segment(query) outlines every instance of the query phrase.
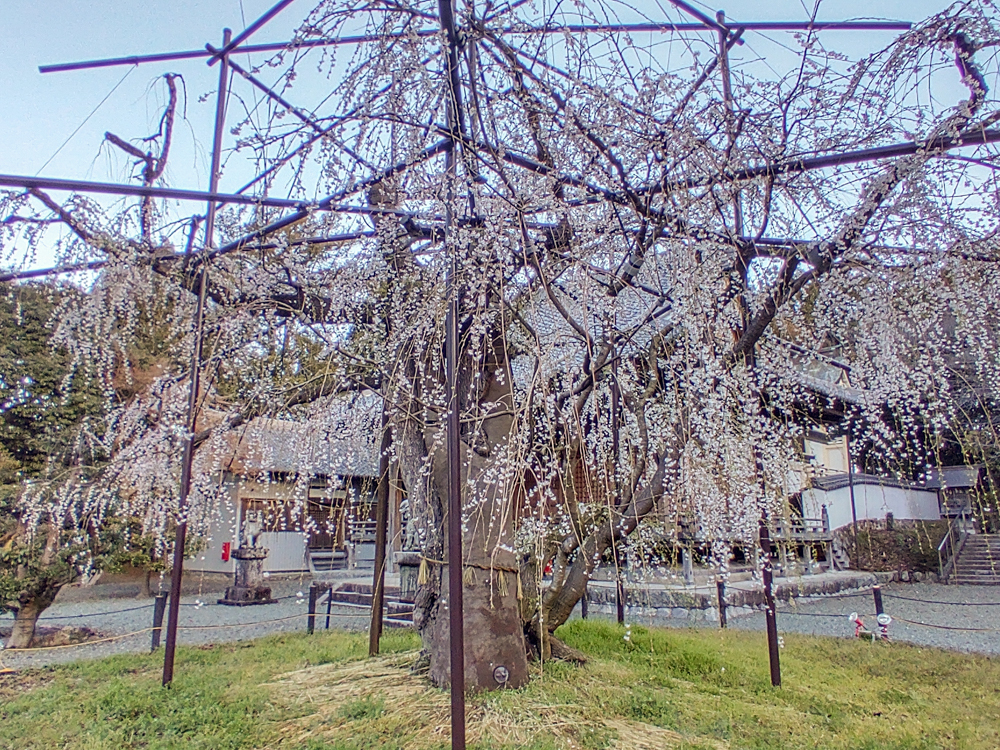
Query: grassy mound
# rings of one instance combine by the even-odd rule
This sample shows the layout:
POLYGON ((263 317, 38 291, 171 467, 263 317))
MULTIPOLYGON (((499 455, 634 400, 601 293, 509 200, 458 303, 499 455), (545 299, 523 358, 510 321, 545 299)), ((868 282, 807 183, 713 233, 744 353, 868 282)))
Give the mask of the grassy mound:
MULTIPOLYGON (((765 643, 761 634, 731 631, 630 630, 606 623, 577 621, 560 630, 562 638, 591 657, 583 667, 559 663, 539 664, 528 688, 470 698, 467 715, 469 746, 486 750, 580 748, 1000 748, 1000 661, 911 646, 787 635, 782 653, 783 688, 769 686, 765 643)), ((292 748, 304 750, 433 749, 449 747, 448 696, 411 671, 418 642, 413 634, 389 632, 383 642, 383 657, 365 659, 367 636, 332 632, 314 636, 286 635, 208 648, 180 649, 174 686, 166 691, 159 686, 160 655, 119 657, 0 677, 0 748, 292 748)))

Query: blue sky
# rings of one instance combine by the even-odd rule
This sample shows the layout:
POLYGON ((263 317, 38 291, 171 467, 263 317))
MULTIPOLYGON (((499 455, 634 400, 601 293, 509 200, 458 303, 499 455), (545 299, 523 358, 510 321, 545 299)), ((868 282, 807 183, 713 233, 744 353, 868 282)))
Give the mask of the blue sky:
MULTIPOLYGON (((3 20, 0 26, 0 100, 5 104, 0 123, 0 172, 95 180, 122 181, 128 178, 129 162, 102 142, 106 130, 130 139, 155 131, 166 89, 155 80, 166 71, 184 74, 187 94, 187 121, 178 124, 167 181, 172 187, 206 188, 214 96, 201 97, 215 90, 218 70, 196 60, 43 75, 37 71, 40 64, 200 48, 207 42, 218 43, 224 25, 237 32, 272 5, 272 0, 2 0, 3 20)), ((918 21, 950 4, 939 0, 882 0, 877 5, 856 0, 828 0, 821 5, 820 18, 830 20, 870 17, 918 21)), ((797 0, 774 0, 768 3, 734 0, 724 3, 729 18, 740 20, 805 20, 809 15, 805 5, 797 0)), ((826 32, 824 42, 855 57, 889 44, 892 34, 873 32, 826 32)), ((253 38, 257 42, 285 40, 312 6, 314 0, 297 0, 253 38)), ((748 45, 733 55, 780 57, 780 49, 765 38, 748 33, 748 45)), ((220 185, 223 191, 233 191, 246 180, 246 169, 233 164, 220 185)), ((649 17, 664 18, 657 5, 668 6, 666 0, 637 0, 649 17)), ((681 20, 682 16, 670 7, 670 19, 681 20)), ((311 96, 297 101, 306 104, 311 96)))

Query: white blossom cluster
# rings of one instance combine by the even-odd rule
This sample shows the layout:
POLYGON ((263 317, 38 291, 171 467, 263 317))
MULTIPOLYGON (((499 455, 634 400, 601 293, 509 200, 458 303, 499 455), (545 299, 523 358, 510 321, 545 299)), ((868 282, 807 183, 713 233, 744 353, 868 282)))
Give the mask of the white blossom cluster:
MULTIPOLYGON (((221 414, 197 452, 189 509, 179 508, 177 487, 188 382, 181 353, 190 350, 191 283, 176 263, 154 270, 130 241, 103 242, 129 229, 74 204, 67 209, 92 231, 65 256, 108 259, 84 304, 61 313, 59 339, 108 379, 130 366, 130 340, 154 319, 166 347, 162 375, 111 417, 105 439, 113 460, 106 495, 162 531, 186 512, 206 525, 225 494, 219 478, 236 444, 268 426, 258 416, 298 422, 307 438, 292 443, 299 505, 314 477, 329 475, 329 451, 373 450, 383 408, 392 436, 388 457, 406 491, 406 544, 440 556, 447 481, 445 331, 449 294, 458 299, 458 386, 465 532, 470 559, 554 561, 565 570, 587 555, 587 575, 616 544, 631 558, 668 566, 680 528, 694 528, 723 572, 733 544, 752 543, 761 524, 788 514, 788 476, 802 465, 802 434, 809 425, 841 413, 857 460, 911 476, 934 464, 941 444, 971 408, 995 412, 1000 396, 998 199, 992 146, 965 159, 942 143, 994 125, 997 103, 985 87, 999 72, 987 49, 1000 39, 995 9, 988 3, 963 3, 917 27, 884 52, 853 64, 823 46, 815 32, 796 37, 798 66, 777 78, 757 77, 752 66, 732 74, 733 103, 726 103, 716 82, 698 82, 705 60, 674 68, 625 34, 542 35, 545 23, 602 23, 604 4, 584 1, 548 20, 532 5, 506 4, 484 19, 462 6, 458 115, 451 120, 444 34, 430 33, 437 3, 362 3, 328 0, 315 10, 299 30, 302 38, 364 32, 371 42, 319 52, 287 49, 268 63, 292 92, 297 75, 328 75, 330 95, 314 109, 324 137, 286 117, 238 123, 238 148, 274 171, 267 184, 301 196, 335 195, 352 210, 320 212, 260 241, 251 235, 273 217, 251 208, 227 211, 220 242, 249 236, 243 249, 213 258, 203 361, 203 407, 221 414), (799 169, 800 160, 916 140, 917 153, 799 169), (359 415, 337 423, 334 394, 377 393, 353 404, 359 415), (453 135, 454 167, 437 145, 453 135), (352 232, 350 240, 307 241, 352 232), (832 359, 839 381, 824 379, 832 359)), ((35 244, 38 225, 0 232, 4 258, 35 244)), ((6 216, 30 211, 23 196, 7 194, 0 207, 6 216)))

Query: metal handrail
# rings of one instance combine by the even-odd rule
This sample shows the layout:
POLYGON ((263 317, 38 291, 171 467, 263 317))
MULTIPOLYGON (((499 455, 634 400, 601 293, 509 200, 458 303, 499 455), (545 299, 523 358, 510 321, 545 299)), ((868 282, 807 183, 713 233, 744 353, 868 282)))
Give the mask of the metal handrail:
POLYGON ((966 529, 966 517, 964 511, 958 516, 953 518, 945 535, 938 546, 939 568, 940 581, 946 582, 954 567, 957 557, 963 548, 969 534, 966 529))

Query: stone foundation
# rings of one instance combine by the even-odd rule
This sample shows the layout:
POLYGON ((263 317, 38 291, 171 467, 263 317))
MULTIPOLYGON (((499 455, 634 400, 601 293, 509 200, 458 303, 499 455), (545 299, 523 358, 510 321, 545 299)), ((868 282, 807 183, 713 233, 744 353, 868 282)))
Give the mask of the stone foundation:
POLYGON ((227 587, 224 598, 218 600, 219 604, 231 606, 247 606, 272 603, 277 601, 271 598, 271 587, 262 585, 263 577, 263 564, 268 555, 269 550, 265 548, 249 547, 241 547, 233 551, 232 556, 235 561, 235 578, 234 585, 227 587))

